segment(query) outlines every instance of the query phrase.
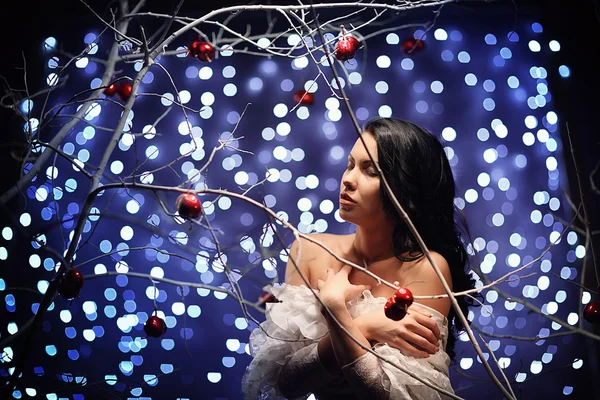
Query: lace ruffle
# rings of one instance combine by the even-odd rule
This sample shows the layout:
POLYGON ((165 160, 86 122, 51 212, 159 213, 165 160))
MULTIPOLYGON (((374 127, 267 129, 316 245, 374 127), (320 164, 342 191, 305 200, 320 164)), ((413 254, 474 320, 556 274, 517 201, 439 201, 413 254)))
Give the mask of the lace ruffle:
POLYGON ((304 286, 298 286, 283 284, 279 286, 265 288, 281 302, 266 304, 266 319, 262 324, 251 332, 249 342, 250 352, 253 358, 244 375, 242 383, 244 398, 248 400, 265 399, 274 400, 285 399, 277 393, 275 388, 281 369, 297 351, 311 344, 316 342, 326 334, 328 330, 326 322, 320 311, 320 304, 312 290, 304 286))
MULTIPOLYGON (((251 354, 254 358, 247 369, 242 382, 244 398, 248 400, 265 399, 274 400, 285 399, 277 393, 275 388, 281 369, 298 350, 315 343, 328 332, 326 321, 319 311, 321 306, 316 297, 317 291, 304 286, 284 285, 267 288, 281 303, 267 303, 266 319, 259 328, 252 331, 249 341, 251 354)), ((419 359, 404 355, 400 351, 385 344, 377 344, 372 348, 378 354, 408 369, 412 372, 429 380, 445 390, 453 392, 448 376, 449 357, 443 350, 427 358, 419 359)), ((378 363, 384 373, 378 375, 379 383, 390 394, 389 399, 403 399, 435 400, 443 398, 437 392, 401 371, 397 368, 370 355, 368 364, 378 363)), ((362 295, 348 303, 348 310, 353 318, 383 307, 387 299, 383 297, 375 297, 366 289, 362 295)), ((442 339, 441 348, 445 347, 448 331, 446 318, 435 310, 423 305, 431 312, 440 329, 442 339)), ((300 398, 305 400, 308 395, 300 398)))

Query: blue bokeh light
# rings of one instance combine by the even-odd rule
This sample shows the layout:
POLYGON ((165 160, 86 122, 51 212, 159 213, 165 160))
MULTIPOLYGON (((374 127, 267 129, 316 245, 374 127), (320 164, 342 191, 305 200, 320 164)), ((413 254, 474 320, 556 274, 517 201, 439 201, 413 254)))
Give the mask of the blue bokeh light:
MULTIPOLYGON (((281 277, 287 259, 263 214, 235 199, 201 195, 206 220, 223 232, 224 252, 217 257, 214 244, 204 228, 164 212, 163 205, 173 214, 174 196, 134 190, 114 190, 100 196, 84 226, 84 242, 75 259, 87 274, 108 275, 86 282, 81 297, 70 304, 57 297, 55 316, 50 317, 52 335, 43 346, 48 357, 64 360, 65 370, 73 369, 87 357, 108 356, 102 376, 115 388, 126 377, 148 384, 128 390, 135 396, 157 394, 164 375, 189 367, 186 346, 194 353, 202 351, 205 365, 178 377, 178 382, 211 385, 234 397, 231 382, 238 382, 249 360, 248 333, 256 325, 244 318, 237 303, 225 295, 202 288, 182 290, 158 281, 165 277, 225 288, 230 284, 223 267, 248 267, 237 278, 251 301, 265 285, 281 277), (147 338, 142 325, 155 310, 165 320, 169 329, 161 339, 147 338), (130 272, 149 274, 145 280, 125 276, 130 272), (264 251, 277 250, 266 258, 264 251)), ((490 277, 497 277, 537 256, 557 230, 551 213, 565 212, 562 191, 566 186, 559 116, 553 109, 549 76, 557 71, 543 68, 548 63, 541 42, 542 25, 529 23, 518 33, 492 29, 484 35, 439 24, 434 31, 387 35, 373 45, 368 58, 352 61, 346 83, 358 119, 362 122, 375 115, 393 115, 413 120, 448 142, 443 144, 459 186, 456 203, 475 224, 473 250, 483 260, 480 267, 490 277), (426 50, 409 56, 397 52, 401 38, 411 36, 427 41, 426 50), (545 185, 535 193, 523 176, 545 185)), ((223 55, 208 65, 184 56, 169 66, 177 80, 176 90, 157 68, 143 76, 141 92, 102 183, 122 180, 199 189, 221 187, 234 191, 245 190, 268 176, 255 197, 305 232, 350 233, 338 214, 336 202, 345 159, 355 139, 342 103, 328 92, 328 85, 321 80, 305 82, 302 74, 311 67, 308 60, 248 59, 223 49, 223 55), (227 141, 248 102, 255 102, 241 121, 242 131, 217 156, 208 173, 199 171, 218 140, 227 141), (305 88, 315 95, 315 103, 292 112, 294 91, 305 88), (172 107, 162 122, 154 126, 156 118, 172 107), (194 110, 183 115, 177 101, 194 110)), ((30 215, 60 224, 40 238, 61 248, 73 238, 69 237, 81 212, 89 181, 65 160, 58 160, 55 169, 46 169, 25 192, 32 201, 30 215)), ((530 319, 524 306, 505 300, 493 290, 485 290, 486 308, 474 309, 472 318, 489 335, 527 334, 547 336, 553 326, 544 319, 530 319)), ((63 152, 91 165, 97 165, 108 136, 98 127, 120 117, 119 105, 103 101, 89 111, 86 121, 61 144, 63 152)), ((515 346, 504 340, 489 340, 507 364, 507 371, 523 383, 543 364, 560 365, 572 346, 559 340, 552 357, 521 344, 515 346)), ((544 312, 563 311, 574 305, 572 288, 559 286, 566 294, 558 296, 559 285, 547 275, 530 280, 512 278, 506 290, 544 303, 544 312)), ((543 275, 565 262, 575 263, 583 253, 574 239, 551 250, 552 259, 540 266, 543 275)), ((28 271, 36 274, 35 290, 43 293, 59 261, 51 258, 31 258, 28 271)), ((100 86, 101 68, 88 60, 79 77, 91 89, 100 86)), ((481 368, 468 344, 462 340, 457 369, 481 368)), ((25 304, 18 295, 4 295, 7 311, 37 309, 37 303, 25 304)), ((92 32, 83 38, 86 45, 96 41, 101 55, 107 46, 92 32)), ((21 111, 40 112, 38 102, 20 102, 21 111)), ((47 77, 65 61, 48 57, 47 77)), ((560 271, 562 279, 576 279, 578 272, 574 266, 560 271)), ((134 76, 142 63, 126 65, 124 73, 134 76)), ((8 260, 12 253, 3 242, 0 257, 8 260)), ((557 70, 564 79, 572 73, 565 64, 557 70)), ((5 242, 14 242, 12 231, 2 231, 5 242)), ((551 52, 560 51, 559 42, 549 42, 551 52)), ((562 382, 556 382, 562 392, 573 392, 562 382)), ((56 46, 56 39, 48 38, 45 47, 56 46)), ((173 60, 165 56, 161 61, 167 65, 173 60)), ((0 279, 0 291, 8 285, 0 279)), ((26 127, 40 122, 30 119, 26 127)))

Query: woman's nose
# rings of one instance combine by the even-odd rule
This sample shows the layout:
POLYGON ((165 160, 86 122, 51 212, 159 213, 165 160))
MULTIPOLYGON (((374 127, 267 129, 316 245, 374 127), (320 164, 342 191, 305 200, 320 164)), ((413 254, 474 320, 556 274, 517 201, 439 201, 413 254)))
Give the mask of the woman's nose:
POLYGON ((354 190, 356 185, 355 182, 354 169, 351 170, 346 172, 343 176, 342 181, 343 187, 348 189, 349 190, 354 190))

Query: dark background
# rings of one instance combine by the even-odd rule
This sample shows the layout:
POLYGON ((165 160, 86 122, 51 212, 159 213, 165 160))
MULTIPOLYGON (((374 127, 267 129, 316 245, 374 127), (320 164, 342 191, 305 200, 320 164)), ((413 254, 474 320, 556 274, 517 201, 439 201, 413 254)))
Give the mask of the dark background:
MULTIPOLYGON (((550 75, 548 79, 554 103, 563 123, 568 123, 583 187, 583 191, 592 230, 600 230, 600 195, 591 192, 588 176, 600 159, 600 133, 598 128, 600 121, 600 86, 598 82, 600 71, 600 0, 563 1, 559 0, 517 0, 492 2, 478 1, 465 1, 448 7, 460 7, 488 13, 495 10, 503 15, 509 13, 519 18, 520 8, 535 9, 545 33, 563 44, 561 51, 561 61, 548 67, 555 68, 565 62, 571 69, 571 78, 554 80, 550 75)), ((5 2, 0 3, 0 37, 2 41, 2 56, 0 64, 0 75, 7 80, 1 82, 3 95, 6 91, 6 81, 15 89, 23 89, 23 60, 27 60, 27 75, 30 88, 38 87, 43 78, 44 66, 41 54, 41 43, 48 35, 60 38, 73 34, 79 37, 90 21, 90 11, 84 4, 76 0, 65 0, 5 2)), ((22 122, 12 111, 1 108, 0 113, 0 194, 12 186, 18 176, 17 165, 9 155, 10 146, 23 141, 22 122)), ((243 3, 239 1, 189 1, 182 6, 186 13, 196 12, 200 15, 216 8, 243 3)), ((579 190, 573 164, 564 151, 573 200, 577 203, 579 190)), ((150 0, 147 6, 155 11, 167 13, 176 5, 176 1, 150 0)), ((20 205, 20 199, 17 195, 11 202, 6 210, 0 210, 0 226, 4 226, 8 213, 20 205)), ((92 0, 86 2, 101 15, 111 3, 104 1, 92 0)), ((564 147, 568 149, 568 139, 564 134, 567 130, 562 128, 564 147)), ((596 254, 600 256, 597 236, 593 243, 596 254)), ((595 345, 596 360, 600 360, 600 345, 595 345)), ((295 1, 282 1, 277 4, 295 4, 295 1)), ((600 333, 597 325, 595 333, 600 333)), ((595 180, 600 182, 600 175, 595 180)))

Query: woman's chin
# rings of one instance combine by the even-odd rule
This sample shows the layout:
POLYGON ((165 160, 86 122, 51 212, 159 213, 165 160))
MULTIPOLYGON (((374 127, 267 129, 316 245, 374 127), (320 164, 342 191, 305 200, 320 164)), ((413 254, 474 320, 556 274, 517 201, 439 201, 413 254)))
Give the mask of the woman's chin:
POLYGON ((339 210, 339 214, 340 218, 347 222, 354 223, 355 223, 356 219, 357 219, 354 211, 353 208, 349 208, 342 206, 340 206, 339 210))

